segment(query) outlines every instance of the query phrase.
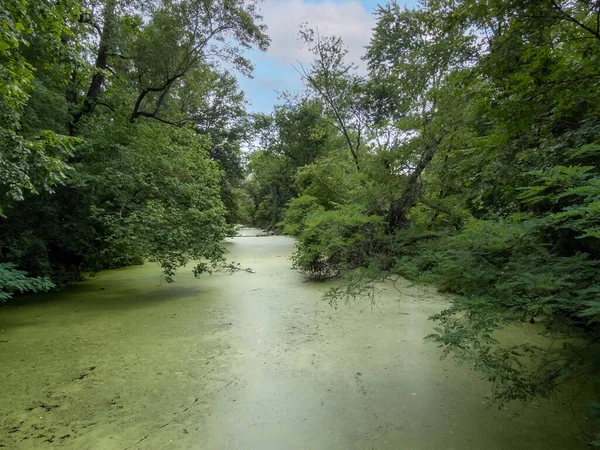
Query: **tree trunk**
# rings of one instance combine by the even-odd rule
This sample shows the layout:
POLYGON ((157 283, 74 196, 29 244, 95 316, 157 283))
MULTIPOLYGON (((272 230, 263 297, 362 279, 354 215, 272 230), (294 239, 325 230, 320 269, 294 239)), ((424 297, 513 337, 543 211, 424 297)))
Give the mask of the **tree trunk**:
POLYGON ((106 77, 105 73, 107 68, 108 60, 108 56, 110 52, 110 41, 112 37, 115 24, 115 20, 116 0, 106 0, 105 7, 103 13, 103 24, 95 64, 95 71, 93 75, 82 106, 74 115, 70 127, 70 134, 75 136, 76 132, 77 124, 85 117, 93 113, 102 90, 106 77))
POLYGON ((408 213, 413 206, 417 203, 419 195, 419 188, 418 181, 422 173, 432 160, 434 156, 441 138, 437 139, 426 148, 414 171, 409 175, 406 187, 400 197, 391 201, 388 216, 388 223, 391 230, 395 230, 408 227, 409 223, 408 217, 408 213))

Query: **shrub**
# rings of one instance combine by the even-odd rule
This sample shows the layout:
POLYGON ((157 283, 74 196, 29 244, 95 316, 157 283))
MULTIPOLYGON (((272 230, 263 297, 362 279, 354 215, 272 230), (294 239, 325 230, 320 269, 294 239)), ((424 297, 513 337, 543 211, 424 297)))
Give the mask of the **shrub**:
POLYGON ((304 229, 300 235, 296 251, 293 256, 294 267, 299 269, 308 274, 311 279, 322 280, 337 276, 345 269, 353 269, 366 264, 381 248, 384 241, 384 234, 385 226, 383 220, 377 216, 364 214, 359 206, 344 206, 332 211, 315 211, 308 215, 304 229))

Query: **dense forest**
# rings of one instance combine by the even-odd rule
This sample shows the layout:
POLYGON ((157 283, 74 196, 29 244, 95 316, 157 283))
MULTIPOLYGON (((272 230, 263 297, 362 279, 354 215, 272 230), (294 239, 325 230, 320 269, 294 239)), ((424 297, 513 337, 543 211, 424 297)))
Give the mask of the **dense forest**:
POLYGON ((250 76, 253 64, 244 56, 247 49, 267 50, 270 41, 257 4, 252 1, 5 0, 0 6, 0 223, 0 301, 9 300, 16 292, 54 290, 99 270, 155 260, 171 282, 179 268, 193 263, 196 276, 225 261, 224 240, 240 222, 298 237, 293 265, 316 281, 341 276, 342 284, 325 296, 333 304, 369 294, 378 282, 400 276, 454 293, 452 306, 433 318, 437 331, 426 338, 442 348, 442 354, 465 358, 486 374, 500 402, 548 396, 564 385, 574 386, 577 396, 596 396, 600 367, 600 2, 585 0, 432 0, 410 10, 394 3, 378 7, 375 27, 360 68, 349 62, 343 40, 304 25, 298 36, 315 57, 311 65, 295 65, 306 89, 301 93, 285 93, 272 114, 250 114, 232 71, 250 76), (496 341, 498 330, 523 323, 539 323, 552 344, 544 349, 525 343, 508 347, 496 341))
POLYGON ((6 299, 16 290, 49 288, 82 278, 81 274, 149 259, 159 263, 170 280, 177 269, 192 260, 204 260, 194 269, 199 274, 223 259, 222 239, 232 231, 231 224, 240 221, 237 192, 243 179, 240 148, 249 130, 244 98, 230 70, 251 74, 252 64, 243 56, 246 49, 267 49, 269 42, 254 3, 241 1, 125 2, 110 0, 96 2, 8 0, 0 8, 3 25, 0 37, 0 72, 2 80, 0 103, 1 144, 0 199, 0 285, 2 298, 6 299))

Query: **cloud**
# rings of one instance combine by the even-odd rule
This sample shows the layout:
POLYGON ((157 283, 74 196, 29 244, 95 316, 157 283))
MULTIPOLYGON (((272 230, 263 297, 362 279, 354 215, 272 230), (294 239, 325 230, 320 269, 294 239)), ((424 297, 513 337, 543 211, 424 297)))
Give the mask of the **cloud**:
POLYGON ((267 76, 261 77, 257 80, 257 85, 259 89, 281 90, 286 87, 287 87, 288 83, 287 79, 283 77, 274 77, 267 76))
POLYGON ((308 49, 304 48, 298 38, 299 25, 307 22, 310 28, 318 28, 320 35, 335 35, 342 38, 349 51, 348 59, 353 62, 359 64, 360 58, 365 52, 364 47, 368 44, 375 21, 371 13, 366 11, 362 4, 355 1, 334 1, 328 0, 315 3, 309 3, 302 0, 266 0, 262 6, 262 13, 268 28, 267 34, 271 37, 272 41, 268 54, 279 64, 286 65, 298 62, 309 63, 313 59, 308 49))
POLYGON ((273 105, 280 103, 277 93, 283 91, 300 92, 302 88, 301 78, 291 66, 299 61, 304 64, 312 63, 313 57, 298 39, 299 26, 304 22, 313 28, 318 27, 320 34, 341 36, 349 52, 347 58, 359 66, 359 73, 365 71, 365 65, 360 59, 365 53, 365 47, 369 42, 375 22, 371 9, 376 7, 378 0, 360 0, 362 4, 355 0, 265 0, 261 8, 264 23, 268 26, 267 34, 271 37, 272 43, 266 54, 255 51, 249 52, 248 56, 255 65, 254 80, 238 76, 240 86, 246 93, 247 97, 251 103, 250 111, 271 112, 273 105))

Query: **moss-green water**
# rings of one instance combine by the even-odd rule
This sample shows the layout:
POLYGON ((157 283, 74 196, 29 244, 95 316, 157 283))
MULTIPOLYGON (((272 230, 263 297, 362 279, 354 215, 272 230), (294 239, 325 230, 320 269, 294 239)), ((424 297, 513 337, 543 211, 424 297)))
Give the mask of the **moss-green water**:
POLYGON ((433 326, 426 318, 443 307, 446 300, 425 289, 404 287, 408 293, 397 303, 397 294, 388 288, 377 302, 382 310, 332 309, 320 299, 326 285, 305 283, 301 275, 290 269, 291 238, 273 237, 239 237, 230 242, 231 258, 257 273, 218 274, 195 280, 188 271, 182 271, 175 284, 165 284, 157 267, 151 264, 104 272, 61 293, 31 296, 0 310, 0 445, 7 448, 150 449, 567 449, 586 448, 569 411, 556 411, 552 405, 535 405, 498 410, 485 400, 489 386, 466 368, 439 359, 439 350, 421 340, 433 326))

